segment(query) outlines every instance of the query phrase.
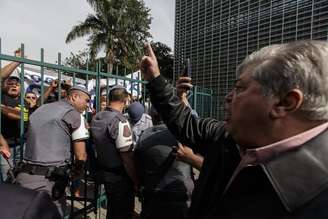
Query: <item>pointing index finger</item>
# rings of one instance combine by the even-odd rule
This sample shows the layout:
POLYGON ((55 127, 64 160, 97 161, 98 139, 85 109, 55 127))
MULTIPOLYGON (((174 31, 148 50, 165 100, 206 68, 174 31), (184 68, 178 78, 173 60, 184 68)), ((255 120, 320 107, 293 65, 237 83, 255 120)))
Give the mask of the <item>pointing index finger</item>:
POLYGON ((157 58, 156 57, 153 51, 150 43, 148 41, 146 44, 146 49, 147 55, 153 58, 157 58))

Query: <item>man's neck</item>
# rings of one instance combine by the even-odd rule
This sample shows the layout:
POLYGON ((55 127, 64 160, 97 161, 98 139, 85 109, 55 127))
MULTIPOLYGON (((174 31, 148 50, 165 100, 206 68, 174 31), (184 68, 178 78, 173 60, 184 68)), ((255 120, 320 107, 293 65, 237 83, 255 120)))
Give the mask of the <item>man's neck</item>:
POLYGON ((109 107, 122 113, 123 109, 121 108, 123 108, 121 104, 122 103, 114 102, 110 102, 109 105, 109 107))

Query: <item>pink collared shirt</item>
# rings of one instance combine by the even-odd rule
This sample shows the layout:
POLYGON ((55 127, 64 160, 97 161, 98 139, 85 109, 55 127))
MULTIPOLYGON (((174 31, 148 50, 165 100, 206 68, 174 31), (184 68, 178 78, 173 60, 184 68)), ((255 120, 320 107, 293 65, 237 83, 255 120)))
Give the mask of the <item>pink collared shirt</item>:
POLYGON ((235 178, 242 169, 248 166, 258 165, 258 164, 262 163, 270 158, 279 154, 296 148, 302 145, 306 142, 317 136, 328 128, 328 122, 320 125, 316 127, 299 134, 272 144, 258 148, 252 149, 248 149, 245 151, 241 151, 240 156, 241 154, 241 160, 239 164, 235 170, 228 183, 226 186, 223 194, 225 194, 228 189, 235 178))

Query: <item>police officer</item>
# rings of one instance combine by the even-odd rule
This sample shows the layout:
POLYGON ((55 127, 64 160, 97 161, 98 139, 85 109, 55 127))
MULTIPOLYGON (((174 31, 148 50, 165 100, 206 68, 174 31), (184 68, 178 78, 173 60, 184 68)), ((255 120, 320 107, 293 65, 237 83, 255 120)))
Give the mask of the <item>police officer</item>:
POLYGON ((138 140, 143 131, 153 126, 152 119, 149 115, 145 113, 145 109, 143 105, 139 102, 133 102, 128 106, 127 111, 128 114, 127 115, 129 121, 132 126, 133 140, 133 141, 135 145, 137 141, 138 143, 138 140))
POLYGON ((192 175, 192 170, 190 165, 181 161, 175 160, 176 153, 172 153, 172 146, 177 146, 178 142, 162 121, 157 112, 151 107, 151 115, 153 120, 154 126, 145 130, 141 135, 135 149, 135 155, 139 164, 142 189, 142 211, 139 219, 163 219, 167 218, 174 219, 180 219, 184 218, 189 207, 191 194, 193 190, 194 186, 192 175))
POLYGON ((86 89, 77 86, 71 88, 67 98, 59 101, 41 106, 31 115, 27 136, 27 142, 22 164, 18 168, 17 182, 22 186, 28 188, 38 191, 46 191, 52 198, 62 216, 64 215, 65 203, 64 195, 66 186, 68 182, 68 176, 67 171, 71 162, 71 150, 73 151, 75 158, 74 166, 72 171, 77 174, 83 170, 84 163, 87 158, 84 139, 88 138, 88 133, 85 127, 85 123, 81 114, 87 107, 90 100, 90 95, 86 89))
POLYGON ((133 214, 134 204, 134 184, 136 188, 138 185, 138 181, 136 176, 135 165, 133 161, 132 144, 133 146, 131 129, 129 123, 122 113, 128 98, 128 92, 123 86, 117 85, 110 90, 108 98, 109 106, 105 111, 99 112, 96 114, 91 123, 91 133, 95 143, 97 155, 97 160, 101 178, 102 178, 105 188, 107 199, 107 214, 106 218, 115 219, 131 219, 133 214))

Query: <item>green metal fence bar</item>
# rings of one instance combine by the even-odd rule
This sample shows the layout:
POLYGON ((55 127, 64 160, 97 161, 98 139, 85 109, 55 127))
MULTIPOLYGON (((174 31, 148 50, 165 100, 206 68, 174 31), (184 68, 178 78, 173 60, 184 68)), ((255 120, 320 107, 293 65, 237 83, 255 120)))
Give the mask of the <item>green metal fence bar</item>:
MULTIPOLYGON (((138 82, 137 93, 138 99, 139 97, 139 96, 142 91, 140 91, 140 86, 138 82)), ((146 97, 146 88, 145 90, 146 87, 145 86, 141 86, 143 90, 143 95, 144 93, 143 97, 144 95, 144 100, 146 97)), ((140 80, 139 76, 141 75, 138 73, 138 80, 140 80)), ((144 104, 146 100, 145 100, 143 102, 144 104)))
POLYGON ((213 113, 213 107, 212 102, 213 104, 213 99, 212 94, 213 96, 213 92, 214 91, 210 90, 210 117, 212 117, 213 113))
POLYGON ((115 72, 116 76, 115 80, 116 78, 115 83, 116 84, 118 84, 118 79, 117 81, 118 77, 117 79, 118 73, 118 66, 116 66, 116 74, 115 72))
POLYGON ((76 84, 76 74, 77 73, 73 72, 73 86, 77 85, 76 84))
MULTIPOLYGON (((3 54, 0 54, 0 60, 14 61, 30 65, 38 66, 53 69, 71 73, 79 73, 88 75, 97 76, 98 73, 93 71, 87 70, 78 69, 61 65, 55 64, 46 63, 46 62, 37 61, 25 58, 12 56, 3 54)), ((116 74, 117 75, 110 74, 108 75, 108 73, 99 71, 100 75, 101 76, 106 77, 107 75, 110 77, 116 79, 116 85, 118 79, 136 82, 144 84, 148 82, 144 81, 135 79, 126 78, 123 76, 119 76, 118 73, 118 68, 116 74)))
MULTIPOLYGON (((58 100, 62 99, 61 98, 61 72, 59 68, 58 69, 58 100)), ((58 59, 57 63, 60 68, 61 65, 61 53, 58 53, 58 59)))
POLYGON ((131 75, 130 80, 131 78, 130 85, 130 91, 132 97, 133 95, 133 80, 132 82, 133 78, 133 72, 131 72, 131 75))
POLYGON ((96 86, 96 98, 95 96, 96 104, 96 111, 99 112, 99 106, 100 100, 99 102, 100 94, 100 62, 98 62, 97 65, 96 69, 97 71, 96 86))
POLYGON ((197 104, 197 86, 194 86, 193 89, 193 104, 192 108, 196 110, 197 104))
MULTIPOLYGON (((21 64, 20 79, 20 87, 21 85, 20 92, 20 159, 24 158, 23 157, 23 153, 24 137, 24 123, 26 119, 25 116, 25 111, 26 107, 24 101, 25 90, 24 85, 25 80, 24 75, 24 63, 21 64)), ((21 44, 21 57, 24 57, 24 44, 21 44)), ((17 145, 15 145, 15 148, 17 148, 17 145)), ((15 156, 14 158, 14 164, 15 162, 15 156)), ((27 114, 26 116, 28 116, 27 114)))
POLYGON ((96 76, 97 73, 92 71, 88 71, 65 66, 61 65, 60 67, 58 64, 52 64, 44 62, 43 63, 39 61, 29 59, 25 58, 12 56, 3 54, 0 54, 0 60, 13 61, 28 64, 28 65, 41 66, 46 68, 55 69, 67 72, 74 72, 83 74, 96 76))
POLYGON ((108 105, 108 101, 109 87, 108 89, 109 85, 109 74, 107 74, 106 79, 106 106, 108 105))
MULTIPOLYGON (((44 94, 43 96, 44 92, 44 66, 41 66, 40 71, 41 69, 41 98, 40 96, 41 100, 41 105, 43 105, 44 101, 44 94)), ((45 49, 41 48, 41 52, 40 57, 41 63, 44 63, 44 50, 45 49)))

